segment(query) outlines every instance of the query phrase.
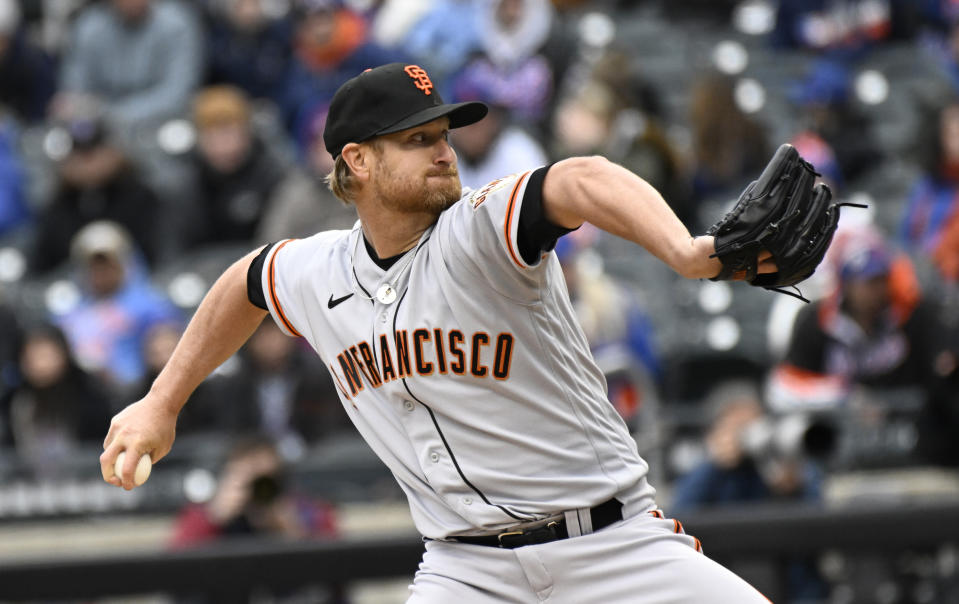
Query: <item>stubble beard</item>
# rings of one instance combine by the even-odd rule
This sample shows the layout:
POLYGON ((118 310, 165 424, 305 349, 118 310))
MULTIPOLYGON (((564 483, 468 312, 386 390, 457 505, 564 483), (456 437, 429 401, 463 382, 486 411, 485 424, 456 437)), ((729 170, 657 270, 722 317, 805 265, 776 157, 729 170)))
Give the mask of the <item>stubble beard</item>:
POLYGON ((391 210, 406 213, 429 213, 437 216, 458 201, 462 193, 462 186, 455 165, 443 170, 433 170, 418 178, 408 175, 398 177, 386 166, 376 179, 376 192, 385 207, 391 210), (433 180, 430 176, 445 176, 445 178, 433 180))

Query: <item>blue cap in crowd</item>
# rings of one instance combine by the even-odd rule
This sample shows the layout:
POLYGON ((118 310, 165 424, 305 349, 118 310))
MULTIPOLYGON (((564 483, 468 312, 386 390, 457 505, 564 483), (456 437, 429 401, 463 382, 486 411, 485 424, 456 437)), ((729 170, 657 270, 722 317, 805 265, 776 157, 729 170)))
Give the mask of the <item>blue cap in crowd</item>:
POLYGON ((880 246, 876 245, 851 251, 841 264, 840 275, 843 282, 854 280, 861 281, 888 274, 890 270, 892 259, 888 251, 880 246))

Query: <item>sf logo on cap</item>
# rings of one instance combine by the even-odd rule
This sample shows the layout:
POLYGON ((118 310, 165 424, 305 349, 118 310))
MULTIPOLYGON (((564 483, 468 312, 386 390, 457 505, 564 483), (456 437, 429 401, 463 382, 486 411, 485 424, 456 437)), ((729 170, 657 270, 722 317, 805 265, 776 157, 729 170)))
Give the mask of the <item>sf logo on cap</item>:
POLYGON ((433 85, 426 71, 417 65, 407 65, 404 70, 414 81, 416 87, 421 90, 427 95, 430 95, 433 85))

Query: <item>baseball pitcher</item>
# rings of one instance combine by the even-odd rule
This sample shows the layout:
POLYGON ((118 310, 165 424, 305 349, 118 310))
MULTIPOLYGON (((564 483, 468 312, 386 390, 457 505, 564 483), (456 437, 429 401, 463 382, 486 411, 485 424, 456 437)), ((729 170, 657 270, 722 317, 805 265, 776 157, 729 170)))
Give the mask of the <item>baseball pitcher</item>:
POLYGON ((244 343, 268 313, 288 335, 305 338, 330 370, 347 414, 405 491, 415 525, 425 538, 426 550, 410 589, 410 603, 485 602, 725 602, 739 604, 768 601, 751 586, 702 554, 700 542, 658 511, 644 461, 622 420, 606 398, 605 383, 575 318, 553 247, 557 238, 587 222, 638 244, 687 278, 738 278, 769 289, 795 284, 814 269, 830 239, 839 212, 827 189, 813 185, 813 172, 786 146, 709 236, 693 237, 652 187, 629 171, 599 157, 575 158, 496 180, 475 191, 461 189, 448 131, 481 120, 488 109, 480 103, 445 104, 424 69, 396 62, 364 72, 340 87, 332 102, 323 138, 336 163, 328 180, 334 194, 356 207, 360 219, 351 230, 323 232, 302 240, 284 240, 254 251, 228 268, 210 290, 150 393, 114 416, 100 460, 106 482, 133 489, 135 462, 145 453, 156 463, 172 448, 177 414, 195 387, 244 343), (115 474, 113 461, 124 450, 126 464, 115 474))

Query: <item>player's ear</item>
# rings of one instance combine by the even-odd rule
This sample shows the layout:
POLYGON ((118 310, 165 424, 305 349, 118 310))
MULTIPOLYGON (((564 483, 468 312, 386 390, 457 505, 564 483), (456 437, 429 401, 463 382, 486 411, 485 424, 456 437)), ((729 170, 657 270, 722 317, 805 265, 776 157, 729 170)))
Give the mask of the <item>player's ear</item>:
POLYGON ((341 154, 356 179, 365 182, 370 178, 372 154, 372 148, 368 145, 353 143, 348 143, 342 149, 341 154))

